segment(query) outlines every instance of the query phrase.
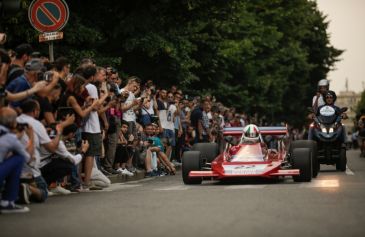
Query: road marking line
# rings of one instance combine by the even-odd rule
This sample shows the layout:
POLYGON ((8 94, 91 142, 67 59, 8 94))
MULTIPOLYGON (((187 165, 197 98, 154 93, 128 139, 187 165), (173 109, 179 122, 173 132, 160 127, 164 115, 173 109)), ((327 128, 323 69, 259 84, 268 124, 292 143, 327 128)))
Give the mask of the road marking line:
POLYGON ((346 171, 345 171, 347 175, 355 175, 353 171, 347 166, 346 167, 346 171))
POLYGON ((339 181, 340 180, 312 180, 312 182, 308 183, 302 183, 298 186, 301 188, 335 188, 340 186, 339 181))
POLYGON ((179 186, 173 186, 162 188, 158 188, 153 190, 160 191, 181 191, 188 190, 189 188, 189 187, 181 185, 177 185, 179 186))
POLYGON ((267 187, 269 185, 231 185, 226 187, 223 189, 229 190, 233 190, 248 189, 259 189, 267 187))

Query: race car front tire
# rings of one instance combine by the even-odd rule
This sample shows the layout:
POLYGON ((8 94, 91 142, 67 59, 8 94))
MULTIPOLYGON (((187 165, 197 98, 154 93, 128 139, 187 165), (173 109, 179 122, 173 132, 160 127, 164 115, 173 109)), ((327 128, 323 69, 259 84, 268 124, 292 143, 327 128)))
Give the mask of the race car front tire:
POLYGON ((201 156, 202 161, 204 161, 204 160, 208 163, 210 163, 218 156, 219 152, 219 148, 217 143, 197 143, 193 145, 193 151, 199 151, 201 156))
POLYGON ((201 184, 202 182, 202 178, 193 178, 189 177, 190 170, 191 171, 200 171, 201 169, 201 155, 199 151, 187 151, 183 153, 182 162, 182 174, 183 182, 186 184, 201 184))
POLYGON ((312 177, 315 178, 317 177, 320 169, 320 164, 318 160, 317 153, 317 143, 316 141, 308 140, 296 140, 298 141, 293 141, 290 146, 290 153, 292 153, 293 149, 298 148, 307 148, 311 149, 312 164, 312 168, 313 174, 312 172, 312 177))
POLYGON ((297 182, 310 182, 312 178, 312 167, 311 150, 308 148, 294 148, 292 152, 292 165, 293 169, 299 169, 301 175, 297 176, 293 176, 294 181, 297 182))

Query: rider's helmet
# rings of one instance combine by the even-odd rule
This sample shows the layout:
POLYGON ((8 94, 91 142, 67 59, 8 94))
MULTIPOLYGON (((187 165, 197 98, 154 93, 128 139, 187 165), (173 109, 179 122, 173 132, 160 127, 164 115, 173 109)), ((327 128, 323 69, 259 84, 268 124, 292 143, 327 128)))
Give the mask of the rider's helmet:
POLYGON ((333 102, 334 104, 337 98, 336 93, 334 91, 330 90, 326 92, 325 97, 326 99, 327 96, 331 96, 333 98, 333 102))
POLYGON ((248 124, 250 125, 245 126, 243 130, 242 139, 241 139, 242 141, 259 142, 260 138, 259 130, 257 126, 253 124, 248 124))
POLYGON ((318 89, 320 89, 320 87, 326 87, 326 90, 329 90, 329 80, 325 79, 323 79, 319 81, 318 84, 318 89))

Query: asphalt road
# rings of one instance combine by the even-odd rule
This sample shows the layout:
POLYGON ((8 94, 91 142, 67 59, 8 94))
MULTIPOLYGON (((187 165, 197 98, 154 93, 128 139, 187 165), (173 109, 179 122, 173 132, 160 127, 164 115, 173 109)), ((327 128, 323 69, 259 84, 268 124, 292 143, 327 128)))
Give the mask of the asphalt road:
POLYGON ((185 186, 182 182, 181 175, 162 177, 114 185, 108 190, 51 197, 45 204, 30 204, 31 212, 24 214, 0 215, 0 237, 15 236, 135 236, 159 237, 166 236, 241 236, 306 236, 332 236, 365 236, 365 158, 359 158, 359 151, 348 151, 348 170, 344 172, 336 172, 333 166, 322 165, 320 175, 310 183, 295 183, 289 178, 277 183, 247 181, 242 183, 224 183, 208 181, 198 186, 185 186))

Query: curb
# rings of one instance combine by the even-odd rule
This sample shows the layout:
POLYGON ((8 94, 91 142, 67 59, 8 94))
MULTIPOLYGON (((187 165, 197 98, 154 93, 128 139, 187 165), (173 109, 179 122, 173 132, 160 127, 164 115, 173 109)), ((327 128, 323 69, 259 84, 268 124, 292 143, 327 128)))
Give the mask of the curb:
MULTIPOLYGON (((145 178, 145 171, 137 171, 134 176, 130 176, 119 174, 106 176, 110 179, 111 183, 125 183, 125 182, 141 180, 145 178)), ((177 166, 179 167, 175 167, 176 169, 177 170, 181 170, 181 167, 177 166)))

